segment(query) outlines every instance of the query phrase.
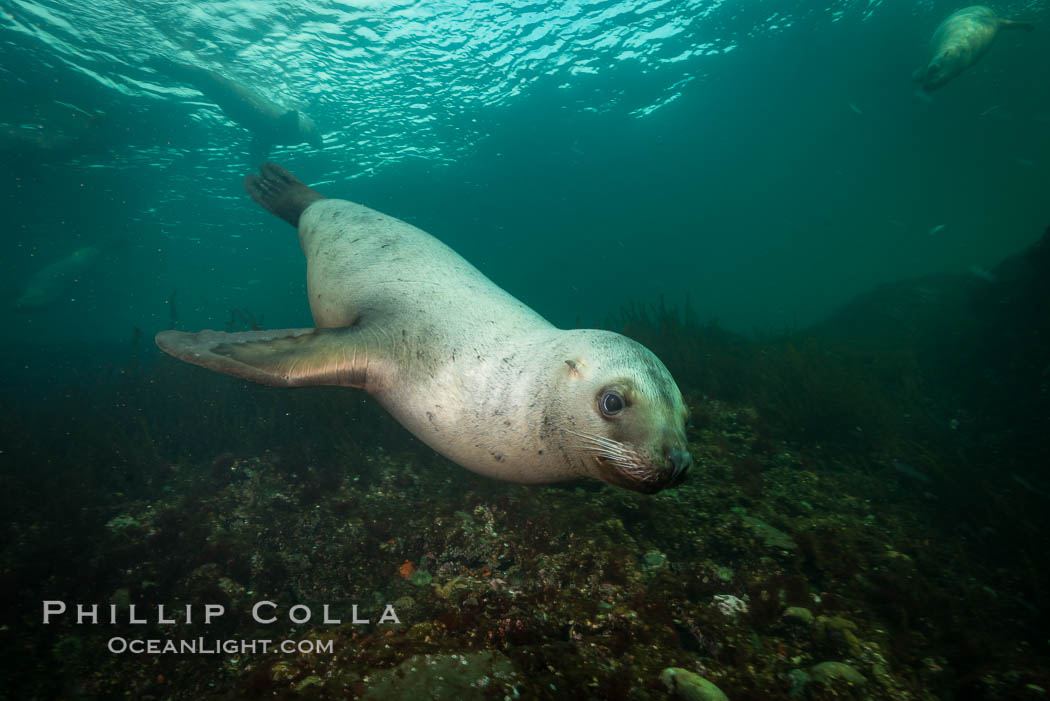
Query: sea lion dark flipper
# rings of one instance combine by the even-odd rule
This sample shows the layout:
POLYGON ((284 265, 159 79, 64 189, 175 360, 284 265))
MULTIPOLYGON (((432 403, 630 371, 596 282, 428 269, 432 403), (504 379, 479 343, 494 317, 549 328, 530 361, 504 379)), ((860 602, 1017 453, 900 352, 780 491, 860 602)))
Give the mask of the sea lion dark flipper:
POLYGON ((226 374, 272 386, 289 387, 328 385, 363 388, 370 379, 375 384, 375 375, 383 366, 368 342, 372 335, 355 326, 341 329, 286 329, 230 333, 207 330, 196 333, 167 331, 157 334, 156 343, 164 351, 184 361, 226 374))
POLYGON ((253 200, 270 212, 288 222, 297 228, 300 216, 309 204, 324 197, 303 183, 285 169, 273 163, 264 163, 260 168, 260 175, 250 174, 244 178, 244 187, 253 200))

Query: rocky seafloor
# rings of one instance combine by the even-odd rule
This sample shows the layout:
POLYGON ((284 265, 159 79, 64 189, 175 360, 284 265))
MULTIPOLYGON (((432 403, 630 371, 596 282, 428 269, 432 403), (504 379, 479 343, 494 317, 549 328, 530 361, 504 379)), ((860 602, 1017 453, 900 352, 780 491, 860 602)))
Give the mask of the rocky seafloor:
MULTIPOLYGON (((130 370, 129 390, 82 414, 9 409, 0 437, 0 504, 5 512, 0 553, 0 695, 8 698, 159 699, 826 699, 1038 699, 1050 689, 1045 555, 1048 500, 1035 459, 1045 449, 1047 324, 1019 316, 1012 325, 997 320, 998 363, 982 352, 954 365, 880 346, 873 350, 856 333, 848 334, 859 361, 843 361, 842 341, 828 334, 750 347, 700 342, 715 331, 652 322, 651 339, 682 383, 693 417, 689 435, 696 466, 686 484, 650 497, 591 482, 543 487, 506 484, 475 476, 436 456, 393 424, 371 403, 353 399, 322 431, 310 405, 349 401, 318 389, 292 395, 216 380, 229 402, 193 391, 193 368, 130 370), (269 649, 186 653, 162 651, 166 642, 264 641, 269 649), (732 357, 758 370, 738 370, 734 388, 687 372, 700 364, 730 375, 732 357), (76 623, 77 603, 100 606, 100 623, 76 623), (110 651, 130 640, 155 640, 158 652, 110 651), (64 601, 68 612, 42 623, 47 600, 64 601), (185 404, 154 416, 142 407, 170 405, 177 393, 185 404), (222 605, 224 614, 204 624, 204 604, 222 605), (227 415, 247 403, 256 414, 235 422, 227 415), (948 366, 952 377, 969 372, 969 384, 937 379, 948 366), (273 623, 254 621, 253 605, 269 600, 262 611, 273 623), (97 424, 109 411, 123 420, 97 424), (145 623, 129 622, 131 605, 145 623)), ((951 350, 968 334, 985 338, 987 289, 954 280, 884 290, 831 325, 832 329, 873 328, 873 309, 900 327, 899 308, 915 320, 916 298, 935 301, 929 315, 970 320, 938 335, 951 350)), ((1003 265, 998 301, 1043 279, 1003 265)), ((931 343, 901 330, 908 343, 931 343)))
MULTIPOLYGON (((732 699, 793 698, 930 699, 972 673, 955 634, 984 635, 1022 614, 1000 573, 972 571, 962 535, 928 527, 921 516, 939 497, 916 477, 891 469, 863 476, 830 454, 800 452, 767 437, 754 411, 706 399, 704 425, 695 431, 692 450, 700 466, 686 485, 650 498, 602 486, 526 487, 489 482, 436 460, 413 461, 375 449, 366 475, 329 475, 308 464, 291 470, 272 454, 243 458, 220 454, 209 466, 171 465, 163 498, 127 503, 95 534, 78 567, 33 584, 42 598, 66 600, 90 577, 96 602, 118 605, 121 623, 78 626, 66 615, 43 628, 38 608, 5 625, 6 641, 35 651, 18 675, 80 698, 492 698, 668 699, 661 673, 672 666, 699 674, 732 699), (331 651, 224 654, 111 654, 110 638, 179 640, 212 639, 331 641, 331 651), (211 623, 157 625, 156 603, 178 619, 187 604, 221 603, 227 614, 211 623), (275 601, 278 623, 257 625, 249 613, 255 601, 275 601), (285 617, 294 603, 311 607, 312 622, 293 626, 285 617), (124 610, 133 602, 149 624, 129 625, 124 610), (342 625, 318 624, 325 603, 342 625), (376 624, 387 603, 401 622, 376 624), (368 625, 349 622, 353 604, 368 625)), ((994 652, 974 650, 985 666, 973 682, 994 698, 1038 697, 1049 680, 1043 662, 1026 643, 997 640, 994 652)), ((15 523, 4 562, 7 575, 31 539, 32 523, 15 523)))

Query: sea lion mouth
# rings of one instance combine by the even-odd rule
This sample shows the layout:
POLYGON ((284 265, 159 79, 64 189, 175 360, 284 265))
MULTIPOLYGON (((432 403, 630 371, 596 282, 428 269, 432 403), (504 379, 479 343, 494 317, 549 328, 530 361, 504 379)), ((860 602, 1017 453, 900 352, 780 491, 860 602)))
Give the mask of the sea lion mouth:
POLYGON ((669 457, 669 465, 661 466, 642 456, 639 452, 628 445, 610 438, 568 430, 569 433, 585 440, 581 448, 593 458, 598 467, 597 475, 601 480, 613 485, 643 493, 652 494, 681 484, 685 479, 693 459, 686 450, 673 450, 669 457))
POLYGON ((625 469, 623 465, 613 463, 607 459, 600 457, 595 457, 599 467, 599 477, 604 481, 615 486, 646 494, 654 494, 669 488, 675 487, 685 481, 686 471, 678 468, 666 469, 649 463, 625 469))

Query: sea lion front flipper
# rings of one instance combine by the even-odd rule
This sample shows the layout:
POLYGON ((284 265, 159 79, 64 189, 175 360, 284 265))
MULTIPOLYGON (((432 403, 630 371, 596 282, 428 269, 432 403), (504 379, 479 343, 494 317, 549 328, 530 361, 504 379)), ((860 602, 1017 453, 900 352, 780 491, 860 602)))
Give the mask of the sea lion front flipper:
POLYGON ((292 387, 319 385, 345 386, 372 390, 380 384, 387 365, 379 358, 373 344, 367 342, 375 337, 359 326, 335 329, 286 329, 230 333, 207 330, 195 333, 165 331, 156 335, 156 343, 165 352, 184 361, 216 371, 271 386, 292 387))
POLYGON ((1011 20, 1000 18, 999 21, 1000 25, 1000 29, 1007 30, 1017 30, 1032 31, 1035 29, 1035 25, 1031 23, 1011 20))

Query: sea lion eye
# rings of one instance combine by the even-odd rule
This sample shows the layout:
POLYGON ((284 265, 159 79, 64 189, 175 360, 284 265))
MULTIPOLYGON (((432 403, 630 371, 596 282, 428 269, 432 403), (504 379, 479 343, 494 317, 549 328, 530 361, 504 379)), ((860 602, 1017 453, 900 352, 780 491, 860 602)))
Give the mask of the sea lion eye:
POLYGON ((613 416, 620 413, 624 409, 626 404, 622 395, 618 392, 614 390, 610 390, 603 393, 599 399, 599 406, 603 415, 608 416, 613 416))

